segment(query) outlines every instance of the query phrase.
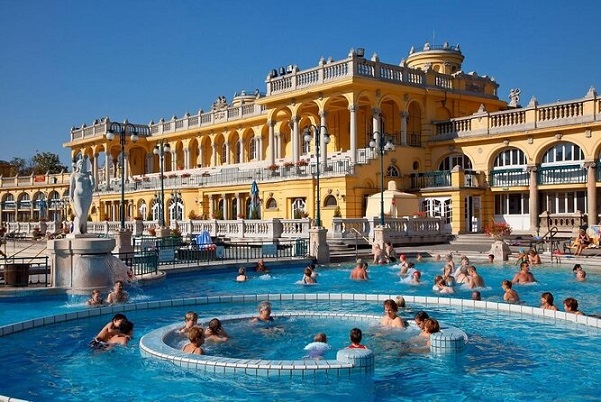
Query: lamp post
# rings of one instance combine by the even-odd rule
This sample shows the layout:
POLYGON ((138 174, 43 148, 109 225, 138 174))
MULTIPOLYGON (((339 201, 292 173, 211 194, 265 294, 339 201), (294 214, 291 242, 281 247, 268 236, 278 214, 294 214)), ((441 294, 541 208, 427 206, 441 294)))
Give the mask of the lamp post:
POLYGON ((380 185, 381 189, 380 193, 380 226, 385 227, 384 210, 384 167, 383 158, 386 151, 394 149, 394 145, 390 139, 386 137, 383 133, 377 131, 373 133, 373 140, 369 142, 370 147, 380 154, 380 172, 381 176, 380 185))
POLYGON ((125 120, 124 123, 112 122, 109 127, 108 131, 105 136, 110 142, 115 136, 115 134, 119 135, 120 145, 120 163, 121 185, 120 214, 120 230, 125 231, 125 181, 124 170, 125 156, 124 158, 125 150, 125 145, 127 136, 130 136, 132 141, 136 142, 138 138, 138 128, 134 125, 125 120))
POLYGON ((159 156, 160 168, 160 177, 161 191, 160 198, 159 219, 159 223, 161 227, 165 227, 165 215, 164 210, 165 206, 164 199, 165 199, 164 192, 164 159, 165 153, 170 153, 170 145, 162 140, 154 147, 153 153, 159 156))
POLYGON ((313 131, 315 139, 316 163, 316 182, 317 186, 316 195, 316 213, 315 226, 321 227, 320 202, 320 142, 322 134, 324 138, 324 143, 327 145, 330 141, 330 136, 327 131, 327 126, 308 125, 305 131, 304 140, 308 145, 313 138, 310 131, 313 131))

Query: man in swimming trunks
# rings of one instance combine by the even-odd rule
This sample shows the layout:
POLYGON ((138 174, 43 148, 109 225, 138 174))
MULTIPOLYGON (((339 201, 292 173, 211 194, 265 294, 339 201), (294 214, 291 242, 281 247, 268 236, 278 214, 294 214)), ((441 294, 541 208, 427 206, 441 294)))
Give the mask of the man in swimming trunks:
POLYGON ((119 280, 115 282, 113 290, 107 297, 107 303, 110 304, 126 303, 128 300, 128 296, 127 292, 123 290, 123 281, 119 280))
POLYGON ((520 264, 520 272, 516 273, 512 281, 513 284, 520 284, 531 283, 536 282, 536 281, 533 275, 529 270, 529 266, 528 262, 525 261, 520 264))
POLYGON ((358 259, 357 262, 357 266, 351 271, 350 278, 356 280, 367 280, 368 276, 367 271, 364 266, 364 262, 360 259, 358 259))

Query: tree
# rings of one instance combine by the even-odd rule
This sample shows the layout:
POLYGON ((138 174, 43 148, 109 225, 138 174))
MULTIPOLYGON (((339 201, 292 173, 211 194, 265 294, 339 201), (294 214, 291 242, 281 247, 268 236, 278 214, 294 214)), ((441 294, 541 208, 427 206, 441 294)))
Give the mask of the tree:
POLYGON ((36 151, 36 154, 29 160, 22 158, 14 157, 9 163, 11 166, 11 176, 27 176, 32 174, 37 175, 44 175, 47 173, 54 174, 59 173, 62 171, 68 171, 67 167, 61 164, 58 155, 48 152, 42 152, 36 151))
POLYGON ((33 173, 37 175, 40 174, 44 174, 48 173, 53 174, 59 173, 62 171, 66 171, 69 169, 60 163, 60 159, 58 155, 53 153, 47 152, 40 153, 39 151, 36 151, 36 155, 32 159, 32 165, 33 173))

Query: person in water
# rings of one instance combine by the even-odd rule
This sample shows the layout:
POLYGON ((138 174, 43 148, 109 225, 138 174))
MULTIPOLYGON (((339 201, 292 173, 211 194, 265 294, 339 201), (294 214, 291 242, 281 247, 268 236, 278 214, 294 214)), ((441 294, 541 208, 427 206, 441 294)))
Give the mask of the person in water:
POLYGON ((97 289, 92 290, 92 294, 91 298, 87 301, 87 305, 90 306, 102 306, 104 303, 101 292, 97 289))
POLYGON ((362 333, 361 329, 357 328, 353 328, 350 332, 350 338, 351 344, 346 348, 355 349, 368 349, 365 345, 361 344, 362 338, 362 333))
POLYGON ((112 292, 108 294, 107 299, 107 304, 113 304, 126 303, 128 300, 128 296, 127 292, 123 290, 123 281, 119 280, 115 282, 114 287, 112 292))
POLYGON ((185 321, 184 326, 178 331, 181 333, 188 333, 193 327, 197 327, 198 325, 198 315, 196 312, 192 311, 188 311, 185 315, 185 321))
POLYGON ((190 342, 183 347, 182 350, 183 352, 191 354, 196 354, 201 355, 205 353, 201 346, 204 342, 204 330, 199 327, 193 327, 188 333, 188 338, 190 342))
POLYGON ((227 334, 223 328, 222 324, 220 320, 214 317, 209 323, 204 333, 206 342, 207 341, 224 342, 228 340, 229 338, 227 334))
POLYGON ((398 315, 398 306, 396 302, 392 299, 388 299, 383 302, 383 305, 385 314, 381 320, 381 325, 387 327, 401 328, 405 328, 405 325, 402 319, 398 315))
POLYGON ((274 319, 271 315, 272 310, 272 306, 270 302, 266 301, 262 301, 258 306, 258 316, 252 319, 252 322, 265 322, 263 323, 275 321, 274 320, 274 319))

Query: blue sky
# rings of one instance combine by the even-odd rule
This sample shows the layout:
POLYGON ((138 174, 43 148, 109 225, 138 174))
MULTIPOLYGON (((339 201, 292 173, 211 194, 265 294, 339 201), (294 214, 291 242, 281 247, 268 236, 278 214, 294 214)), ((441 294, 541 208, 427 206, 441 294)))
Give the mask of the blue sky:
POLYGON ((406 56, 411 46, 420 47, 426 42, 460 44, 465 57, 463 70, 494 77, 500 85, 499 97, 506 100, 511 88, 521 88, 521 104, 525 106, 533 95, 543 103, 581 98, 592 84, 601 92, 601 56, 598 31, 601 3, 593 0, 574 2, 548 0, 494 2, 483 0, 412 2, 400 0, 362 1, 330 1, 312 0, 282 2, 237 0, 208 1, 194 0, 0 0, 0 141, 0 159, 31 158, 37 151, 57 153, 64 164, 69 164, 70 152, 61 145, 69 139, 69 129, 105 116, 117 121, 144 123, 209 108, 217 96, 224 95, 230 100, 235 91, 265 89, 265 77, 272 68, 296 63, 301 69, 315 67, 320 57, 345 58, 350 48, 364 47, 369 58, 375 51, 383 62, 397 64, 406 56))

